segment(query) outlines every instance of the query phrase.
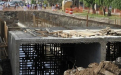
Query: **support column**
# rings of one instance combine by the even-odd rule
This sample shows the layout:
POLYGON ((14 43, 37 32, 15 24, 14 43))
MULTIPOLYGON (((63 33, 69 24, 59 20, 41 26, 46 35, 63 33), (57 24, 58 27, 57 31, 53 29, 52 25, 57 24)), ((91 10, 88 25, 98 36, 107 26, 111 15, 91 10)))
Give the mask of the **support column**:
POLYGON ((37 27, 36 26, 35 14, 33 14, 33 26, 37 27))
POLYGON ((106 42, 104 41, 102 41, 100 42, 101 46, 101 61, 105 61, 106 59, 106 42))
POLYGON ((16 61, 15 65, 16 63, 15 69, 16 67, 16 73, 15 71, 16 75, 19 75, 19 69, 20 69, 19 65, 20 67, 19 62, 19 58, 20 54, 19 56, 20 51, 19 53, 20 44, 20 40, 16 40, 16 46, 15 44, 16 49, 16 53, 15 51, 16 55, 15 58, 16 56, 15 61, 16 61))

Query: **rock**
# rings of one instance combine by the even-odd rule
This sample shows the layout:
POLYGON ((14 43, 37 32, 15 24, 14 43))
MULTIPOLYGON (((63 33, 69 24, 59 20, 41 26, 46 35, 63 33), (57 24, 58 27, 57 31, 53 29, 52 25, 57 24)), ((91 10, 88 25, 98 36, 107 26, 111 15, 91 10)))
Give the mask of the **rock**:
POLYGON ((104 71, 104 75, 116 75, 106 70, 104 71))
POLYGON ((98 31, 102 34, 100 35, 111 35, 115 36, 120 35, 118 33, 113 30, 112 31, 110 27, 105 27, 107 28, 100 30, 102 31, 98 31))
POLYGON ((70 75, 71 69, 70 70, 66 70, 64 73, 64 75, 70 75))
POLYGON ((99 62, 101 63, 94 69, 94 73, 97 74, 98 74, 103 67, 104 63, 103 62, 99 62))
POLYGON ((70 70, 66 70, 64 73, 64 75, 75 75, 76 72, 77 74, 77 70, 75 69, 68 69, 70 70))
POLYGON ((83 67, 78 67, 77 70, 80 71, 85 70, 83 67))
POLYGON ((106 75, 116 75, 108 71, 103 68, 103 69, 100 70, 100 73, 106 75))
POLYGON ((97 63, 92 63, 87 66, 89 67, 91 67, 89 68, 100 65, 97 63))
POLYGON ((88 65, 88 68, 79 67, 76 69, 68 70, 64 72, 64 75, 121 75, 121 70, 118 66, 113 63, 115 62, 107 61, 103 61, 98 64, 99 63, 92 63, 88 65))

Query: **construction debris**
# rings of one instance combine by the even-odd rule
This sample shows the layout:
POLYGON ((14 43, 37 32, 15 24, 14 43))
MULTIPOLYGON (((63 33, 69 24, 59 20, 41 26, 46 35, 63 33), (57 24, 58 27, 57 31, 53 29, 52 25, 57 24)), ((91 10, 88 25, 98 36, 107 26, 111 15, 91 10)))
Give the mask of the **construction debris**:
POLYGON ((98 31, 94 31, 88 30, 87 29, 82 31, 78 30, 62 30, 54 31, 48 28, 42 29, 28 29, 24 30, 24 32, 28 32, 34 36, 39 36, 46 37, 50 36, 57 37, 67 38, 78 37, 84 37, 99 36, 121 36, 121 31, 115 31, 111 29, 109 28, 111 27, 106 27, 106 28, 99 31, 98 29, 98 31))
POLYGON ((121 70, 118 66, 113 63, 115 62, 107 61, 103 61, 98 64, 99 63, 92 63, 88 65, 88 68, 85 68, 85 69, 81 67, 79 67, 76 69, 71 69, 64 72, 64 75, 121 75, 121 70))
POLYGON ((117 36, 119 34, 117 33, 109 27, 105 27, 107 28, 100 30, 102 31, 98 31, 104 36, 105 35, 112 35, 117 36))
POLYGON ((35 36, 37 35, 33 33, 32 30, 28 29, 26 29, 26 33, 27 32, 33 35, 34 36, 35 36))

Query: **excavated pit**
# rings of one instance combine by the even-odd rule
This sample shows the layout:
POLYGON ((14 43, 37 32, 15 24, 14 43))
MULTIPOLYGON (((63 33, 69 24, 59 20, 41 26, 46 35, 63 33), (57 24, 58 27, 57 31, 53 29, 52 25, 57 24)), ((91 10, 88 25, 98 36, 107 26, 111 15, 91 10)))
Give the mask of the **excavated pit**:
MULTIPOLYGON (((13 29, 10 29, 11 25, 10 23, 16 21, 12 20, 7 24, 9 28, 8 46, 9 50, 8 51, 9 57, 11 62, 12 70, 13 75, 62 75, 64 72, 66 70, 76 66, 79 67, 86 67, 91 63, 96 62, 98 63, 103 60, 107 60, 112 61, 114 60, 121 55, 120 52, 120 46, 121 38, 119 34, 115 33, 117 28, 120 34, 120 26, 112 24, 97 22, 89 20, 89 24, 90 25, 86 26, 87 21, 83 19, 80 19, 72 17, 68 17, 64 15, 59 15, 46 12, 23 12, 22 11, 17 13, 19 22, 23 24, 24 26, 26 23, 26 28, 20 28, 23 30, 18 30, 14 28, 17 25, 13 25, 13 29), (51 33, 51 31, 48 35, 47 29, 48 30, 49 28, 53 30, 59 30, 59 28, 61 28, 60 30, 74 30, 77 32, 74 36, 72 32, 71 34, 73 37, 68 37, 66 36, 68 31, 63 32, 61 36, 55 32, 51 33), (41 19, 42 24, 34 29, 34 27, 30 29, 28 28, 33 26, 33 13, 34 13, 37 18, 41 19), (98 29, 101 29, 106 27, 108 26, 115 29, 116 30, 115 32, 110 30, 110 28, 106 28, 106 30, 102 30, 101 34, 95 33, 99 31, 98 29), (76 31, 76 30, 81 29, 85 31, 85 32, 76 31), (113 41, 119 41, 119 43, 109 43, 113 41), (44 30, 44 32, 39 29, 46 29, 46 33, 44 30), (83 29, 90 29, 91 27, 92 31, 83 29), (114 44, 115 48, 110 45, 114 44), (24 17, 23 18, 20 14, 24 15, 24 17), (114 52, 113 50, 109 48, 114 48, 114 52), (38 30, 38 33, 34 31, 38 30), (86 34, 82 34, 86 32, 88 32, 86 34), (53 34, 53 36, 49 36, 52 34, 53 34), (91 35, 88 34, 92 33, 91 34, 91 35)), ((2 27, 1 32, 5 31, 4 30, 4 24, 5 23, 1 22, 2 27)), ((4 37, 5 35, 3 32, 2 36, 4 37)), ((8 15, 10 13, 6 12, 7 16, 8 15)), ((9 22, 9 20, 6 21, 9 22)))

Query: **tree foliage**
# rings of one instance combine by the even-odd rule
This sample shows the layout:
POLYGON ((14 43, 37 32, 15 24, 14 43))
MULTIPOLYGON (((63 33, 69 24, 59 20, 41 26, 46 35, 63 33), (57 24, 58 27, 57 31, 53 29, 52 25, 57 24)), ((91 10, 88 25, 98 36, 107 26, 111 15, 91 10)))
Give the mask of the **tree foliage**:
MULTIPOLYGON (((107 7, 111 6, 113 1, 115 1, 114 4, 116 1, 121 2, 120 0, 84 0, 85 4, 85 5, 89 6, 96 3, 97 4, 101 6, 107 6, 107 7)), ((80 2, 83 2, 83 0, 80 0, 80 2)))
POLYGON ((112 6, 112 2, 115 0, 104 0, 104 2, 107 7, 112 6))
POLYGON ((114 8, 120 9, 121 11, 121 0, 80 0, 80 2, 84 2, 85 6, 90 7, 92 6, 92 10, 93 8, 94 3, 95 5, 95 3, 101 7, 101 8, 106 7, 108 8, 108 14, 111 14, 111 10, 109 8, 110 6, 114 8))
POLYGON ((95 0, 84 0, 85 5, 89 7, 94 4, 95 4, 95 0))
POLYGON ((48 2, 54 4, 58 3, 62 3, 62 0, 47 0, 48 2))
POLYGON ((47 4, 49 2, 46 0, 44 0, 44 4, 47 4))
POLYGON ((95 3, 101 6, 108 6, 108 7, 112 5, 112 1, 115 1, 113 0, 95 0, 95 3))
POLYGON ((83 2, 83 0, 78 0, 81 2, 83 2))
POLYGON ((33 4, 36 4, 36 1, 35 0, 31 0, 32 5, 33 4))
POLYGON ((95 0, 95 3, 100 6, 105 6, 105 1, 103 0, 95 0))
POLYGON ((119 0, 115 0, 111 2, 113 3, 111 4, 113 8, 116 8, 121 10, 121 1, 119 0))
MULTIPOLYGON (((95 3, 95 0, 84 0, 84 1, 85 6, 90 7, 92 6, 92 9, 95 3)), ((82 1, 83 1, 83 0, 79 0, 82 1)))

